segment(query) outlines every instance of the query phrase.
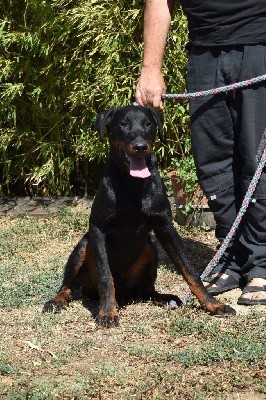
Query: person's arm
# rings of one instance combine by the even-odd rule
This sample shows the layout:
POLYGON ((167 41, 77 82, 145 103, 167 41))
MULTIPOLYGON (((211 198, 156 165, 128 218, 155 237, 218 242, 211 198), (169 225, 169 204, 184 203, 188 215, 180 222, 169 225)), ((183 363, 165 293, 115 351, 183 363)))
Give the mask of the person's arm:
POLYGON ((158 109, 163 109, 162 95, 164 94, 166 89, 162 73, 162 68, 164 51, 171 20, 171 16, 174 4, 174 0, 147 0, 146 3, 144 15, 144 48, 143 63, 140 77, 136 89, 135 97, 138 104, 143 105, 149 104, 158 109))

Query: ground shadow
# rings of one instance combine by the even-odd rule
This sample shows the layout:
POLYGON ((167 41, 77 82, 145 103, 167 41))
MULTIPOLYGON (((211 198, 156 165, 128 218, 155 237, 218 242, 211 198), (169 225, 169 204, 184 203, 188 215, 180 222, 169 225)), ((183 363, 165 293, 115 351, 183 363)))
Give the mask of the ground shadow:
MULTIPOLYGON (((209 246, 199 241, 188 238, 183 238, 182 240, 186 251, 189 258, 193 266, 200 275, 208 264, 216 252, 209 246)), ((168 269, 177 272, 176 269, 171 261, 168 256, 157 241, 157 245, 159 256, 159 264, 162 265, 168 269)))

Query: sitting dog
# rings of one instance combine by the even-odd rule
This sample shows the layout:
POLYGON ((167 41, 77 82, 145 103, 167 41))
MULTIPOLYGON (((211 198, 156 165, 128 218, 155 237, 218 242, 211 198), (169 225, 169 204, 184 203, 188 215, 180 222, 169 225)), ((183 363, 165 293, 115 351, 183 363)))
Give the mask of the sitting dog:
POLYGON ((214 299, 203 285, 200 278, 188 260, 180 237, 173 225, 170 204, 167 198, 164 185, 155 167, 155 157, 152 152, 157 128, 160 138, 162 138, 162 115, 151 108, 132 105, 108 110, 97 117, 96 126, 101 138, 107 129, 110 145, 110 156, 92 206, 88 231, 73 250, 66 264, 63 282, 58 294, 44 305, 43 312, 58 312, 70 303, 73 288, 78 287, 91 298, 98 297, 100 301, 99 312, 97 319, 99 324, 107 327, 118 324, 117 299, 150 299, 161 305, 173 300, 179 305, 183 302, 176 296, 158 293, 155 289, 158 261, 156 247, 150 234, 152 230, 176 268, 180 270, 191 291, 197 298, 205 310, 212 314, 222 315, 235 313, 232 308, 214 299))

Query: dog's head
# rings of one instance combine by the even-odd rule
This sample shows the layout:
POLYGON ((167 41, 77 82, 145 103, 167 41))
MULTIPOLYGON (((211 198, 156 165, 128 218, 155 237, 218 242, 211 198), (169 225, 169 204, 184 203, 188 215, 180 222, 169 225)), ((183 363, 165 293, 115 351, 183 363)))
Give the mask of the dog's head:
POLYGON ((150 107, 132 106, 113 108, 106 112, 101 113, 97 118, 96 123, 96 129, 102 138, 105 130, 107 130, 111 148, 111 154, 119 164, 127 168, 131 176, 139 178, 146 178, 151 175, 148 168, 157 129, 161 141, 163 137, 163 117, 162 113, 156 111, 150 107))

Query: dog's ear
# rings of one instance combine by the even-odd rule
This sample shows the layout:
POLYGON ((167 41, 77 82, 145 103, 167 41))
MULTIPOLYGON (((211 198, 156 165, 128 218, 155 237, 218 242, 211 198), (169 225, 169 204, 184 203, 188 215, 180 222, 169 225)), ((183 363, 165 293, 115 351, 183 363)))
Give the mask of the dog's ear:
POLYGON ((107 128, 108 130, 108 127, 111 122, 115 112, 117 110, 116 106, 108 111, 100 113, 96 118, 95 127, 101 139, 103 139, 105 129, 107 128))
POLYGON ((162 139, 163 141, 163 121, 164 123, 163 113, 155 110, 154 108, 149 106, 150 107, 148 107, 152 115, 153 119, 156 124, 158 128, 158 135, 161 141, 162 139))

